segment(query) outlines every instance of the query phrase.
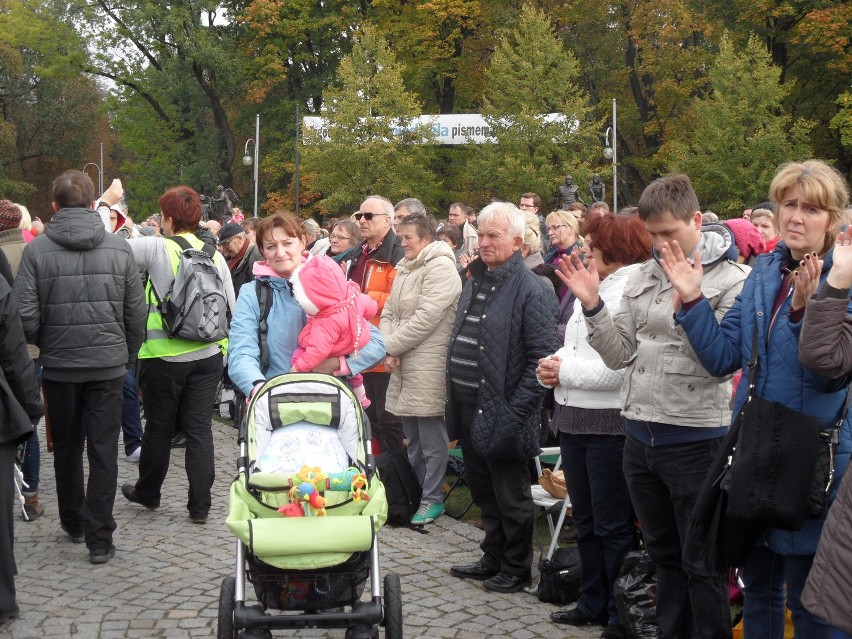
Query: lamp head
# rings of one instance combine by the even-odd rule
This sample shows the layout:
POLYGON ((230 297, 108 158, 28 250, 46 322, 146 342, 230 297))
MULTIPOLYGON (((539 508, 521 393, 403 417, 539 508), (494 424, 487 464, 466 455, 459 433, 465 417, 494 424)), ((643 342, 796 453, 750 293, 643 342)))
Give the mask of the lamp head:
POLYGON ((243 156, 242 161, 245 166, 250 166, 253 164, 253 160, 252 156, 247 153, 243 156))
POLYGON ((613 150, 610 146, 606 146, 603 150, 602 154, 605 159, 612 159, 613 155, 614 155, 613 150))

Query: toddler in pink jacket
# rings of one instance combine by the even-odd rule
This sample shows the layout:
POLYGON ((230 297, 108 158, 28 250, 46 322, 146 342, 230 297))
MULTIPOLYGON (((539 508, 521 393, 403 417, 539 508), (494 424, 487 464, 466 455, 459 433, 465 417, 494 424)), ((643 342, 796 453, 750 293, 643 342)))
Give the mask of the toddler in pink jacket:
MULTIPOLYGON (((378 309, 375 300, 362 293, 357 283, 346 280, 340 265, 327 256, 322 255, 308 259, 290 278, 294 297, 307 315, 307 321, 298 338, 299 347, 293 354, 291 371, 296 372, 309 372, 329 357, 341 357, 349 355, 364 347, 370 340, 370 318, 374 317, 378 309)), ((363 386, 363 378, 360 374, 351 377, 349 381, 350 386, 364 408, 370 405, 363 386)))

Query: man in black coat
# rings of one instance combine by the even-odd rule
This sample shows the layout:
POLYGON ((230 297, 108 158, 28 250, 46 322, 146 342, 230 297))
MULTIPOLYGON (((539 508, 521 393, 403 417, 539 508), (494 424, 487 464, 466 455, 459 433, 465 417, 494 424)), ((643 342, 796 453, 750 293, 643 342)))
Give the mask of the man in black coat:
MULTIPOLYGON (((27 340, 39 346, 45 396, 54 441, 54 461, 60 526, 76 542, 86 541, 91 564, 105 564, 115 553, 112 536, 116 526, 112 511, 116 492, 118 443, 123 401, 123 382, 127 367, 134 362, 144 337, 146 312, 142 282, 128 241, 107 231, 94 208, 95 190, 90 178, 84 172, 67 171, 54 181, 53 192, 55 214, 45 234, 34 239, 24 250, 14 287, 27 340), (88 485, 84 485, 83 451, 85 447, 89 462, 88 485)), ((101 201, 109 207, 122 196, 119 182, 102 196, 101 201)))
POLYGON ((45 412, 35 377, 33 362, 28 354, 17 306, 10 287, 5 278, 0 278, 0 626, 18 615, 14 581, 16 569, 13 551, 14 532, 13 497, 15 493, 13 469, 17 445, 32 435, 34 425, 45 412))
POLYGON ((481 508, 485 537, 480 546, 484 555, 473 564, 451 566, 451 575, 484 581, 485 588, 499 592, 516 592, 531 584, 533 512, 528 461, 539 453, 539 410, 544 391, 537 381, 535 371, 539 359, 558 349, 556 299, 539 278, 524 266, 521 252, 525 223, 523 215, 512 203, 496 202, 483 209, 478 218, 479 258, 467 268, 471 275, 461 294, 449 348, 447 422, 450 439, 459 438, 465 460, 466 476, 474 502, 481 508))
POLYGON ((245 283, 253 281, 253 264, 263 259, 256 246, 247 238, 246 233, 242 226, 235 222, 229 222, 222 227, 218 239, 218 249, 226 259, 231 273, 235 296, 239 297, 240 289, 245 283))

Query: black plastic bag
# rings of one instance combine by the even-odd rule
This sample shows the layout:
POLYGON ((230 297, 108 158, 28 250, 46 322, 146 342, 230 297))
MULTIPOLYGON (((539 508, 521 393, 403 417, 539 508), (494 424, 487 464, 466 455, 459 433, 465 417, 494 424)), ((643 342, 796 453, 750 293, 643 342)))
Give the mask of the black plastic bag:
POLYGON ((540 578, 537 595, 540 602, 564 605, 579 600, 582 571, 580 556, 578 548, 557 548, 550 560, 543 558, 539 561, 540 578))
POLYGON ((614 585, 614 595, 616 599, 619 621, 624 627, 627 639, 656 639, 657 635, 656 607, 657 593, 656 566, 651 560, 647 551, 629 552, 625 557, 620 574, 614 585))

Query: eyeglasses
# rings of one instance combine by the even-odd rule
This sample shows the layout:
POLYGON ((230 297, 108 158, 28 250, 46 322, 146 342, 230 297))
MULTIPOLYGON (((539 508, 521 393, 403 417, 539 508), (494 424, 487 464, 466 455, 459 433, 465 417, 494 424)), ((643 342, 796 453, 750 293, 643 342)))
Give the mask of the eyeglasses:
POLYGON ((331 234, 330 237, 331 240, 342 241, 350 240, 352 239, 348 236, 341 235, 335 234, 331 234))
POLYGON ((547 226, 547 231, 550 232, 556 232, 558 229, 567 227, 567 225, 565 224, 561 224, 557 225, 547 226))
POLYGON ((374 217, 378 215, 382 215, 387 216, 387 213, 359 212, 354 214, 355 220, 359 221, 363 218, 367 220, 367 221, 371 221, 374 217))
POLYGON ((534 205, 530 204, 519 204, 518 207, 520 209, 534 209, 538 208, 534 205))

